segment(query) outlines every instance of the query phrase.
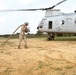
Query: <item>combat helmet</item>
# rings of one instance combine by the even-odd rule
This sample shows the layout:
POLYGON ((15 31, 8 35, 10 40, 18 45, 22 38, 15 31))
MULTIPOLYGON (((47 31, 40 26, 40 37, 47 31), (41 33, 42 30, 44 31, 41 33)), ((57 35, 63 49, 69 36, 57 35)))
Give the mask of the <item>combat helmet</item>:
POLYGON ((28 25, 28 22, 23 23, 27 25, 28 25))

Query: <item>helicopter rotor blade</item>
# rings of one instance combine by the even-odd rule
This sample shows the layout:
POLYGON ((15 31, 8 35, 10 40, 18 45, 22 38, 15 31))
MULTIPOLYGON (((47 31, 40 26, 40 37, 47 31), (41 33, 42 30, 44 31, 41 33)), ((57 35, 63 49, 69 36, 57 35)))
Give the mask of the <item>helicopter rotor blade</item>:
POLYGON ((10 10, 12 9, 6 10, 0 10, 0 12, 6 12, 17 11, 33 11, 40 10, 44 10, 44 8, 39 8, 37 9, 16 9, 12 10, 14 9, 10 10))
POLYGON ((57 4, 52 6, 52 7, 47 8, 43 8, 33 9, 14 9, 4 10, 0 10, 0 12, 6 12, 19 11, 32 11, 41 10, 45 10, 52 9, 58 5, 68 0, 62 0, 61 2, 57 3, 57 4))
POLYGON ((57 3, 58 4, 51 6, 53 7, 45 8, 44 10, 52 9, 58 5, 68 0, 62 0, 61 2, 57 3))

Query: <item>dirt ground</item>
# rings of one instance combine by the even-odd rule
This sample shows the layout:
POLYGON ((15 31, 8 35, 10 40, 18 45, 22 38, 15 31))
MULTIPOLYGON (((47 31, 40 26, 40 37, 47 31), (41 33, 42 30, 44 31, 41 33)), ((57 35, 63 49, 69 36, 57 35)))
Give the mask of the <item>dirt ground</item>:
MULTIPOLYGON (((23 45, 24 43, 22 42, 21 48, 23 49, 17 49, 18 41, 18 39, 12 39, 8 41, 9 42, 4 45, 0 46, 0 75, 76 75, 76 41, 46 41, 46 39, 45 38, 39 39, 41 38, 32 38, 34 39, 30 39, 26 40, 28 41, 28 47, 30 48, 25 49, 23 45)), ((6 40, 0 40, 0 44, 5 41, 6 40)))

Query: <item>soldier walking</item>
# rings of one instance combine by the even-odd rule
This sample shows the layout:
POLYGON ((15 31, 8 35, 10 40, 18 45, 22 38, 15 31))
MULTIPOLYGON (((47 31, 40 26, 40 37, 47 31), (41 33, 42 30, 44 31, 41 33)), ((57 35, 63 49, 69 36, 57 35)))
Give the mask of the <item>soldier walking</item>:
POLYGON ((24 48, 28 48, 27 45, 27 41, 25 33, 30 32, 28 28, 27 29, 28 23, 29 22, 25 22, 25 23, 21 25, 21 31, 19 35, 19 42, 18 49, 22 48, 20 46, 23 39, 24 42, 24 48))

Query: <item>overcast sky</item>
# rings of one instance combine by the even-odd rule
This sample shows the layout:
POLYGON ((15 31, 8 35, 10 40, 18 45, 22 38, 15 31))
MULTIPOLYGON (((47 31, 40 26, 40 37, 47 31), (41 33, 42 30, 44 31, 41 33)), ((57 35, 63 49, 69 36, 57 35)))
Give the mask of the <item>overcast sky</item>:
MULTIPOLYGON (((13 32, 17 27, 25 22, 29 22, 29 26, 27 27, 30 27, 30 31, 32 31, 29 33, 36 33, 37 31, 37 27, 42 18, 44 18, 45 14, 45 11, 16 11, 12 12, 0 12, 0 35, 3 34, 12 34, 13 32)), ((12 9, 25 9, 40 8, 45 8, 50 7, 61 1, 62 0, 41 0, 43 1, 39 0, 0 0, 0 10, 4 10, 5 8, 5 10, 12 9)), ((74 11, 76 8, 76 0, 68 0, 63 3, 54 8, 55 9, 59 9, 62 11, 60 12, 69 13, 75 12, 74 11)), ((20 28, 19 30, 15 33, 20 32, 20 28)))

